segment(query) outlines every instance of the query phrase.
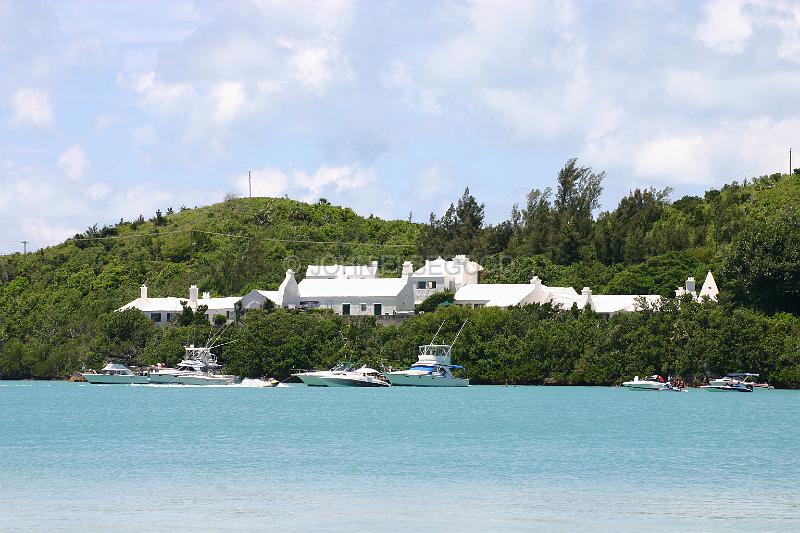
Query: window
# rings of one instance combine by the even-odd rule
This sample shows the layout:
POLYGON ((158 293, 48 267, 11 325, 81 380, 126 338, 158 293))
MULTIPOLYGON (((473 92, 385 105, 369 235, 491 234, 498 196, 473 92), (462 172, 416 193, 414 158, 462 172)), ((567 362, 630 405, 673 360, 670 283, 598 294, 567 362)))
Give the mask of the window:
POLYGON ((362 303, 360 304, 361 312, 365 313, 367 310, 367 305, 366 303, 362 303))
POLYGON ((226 318, 229 319, 231 318, 231 313, 230 311, 226 311, 226 318))
POLYGON ((376 316, 380 316, 382 313, 382 304, 378 303, 374 303, 376 304, 373 304, 373 314, 376 316))
POLYGON ((342 315, 345 316, 350 316, 351 312, 349 303, 343 303, 342 306, 342 315))
POLYGON ((161 322, 161 313, 150 313, 150 317, 151 321, 156 322, 161 322))
POLYGON ((417 284, 417 288, 420 289, 425 289, 426 287, 426 282, 424 281, 419 281, 417 284))
POLYGON ((172 320, 172 313, 167 313, 166 316, 166 321, 168 322, 172 320))
POLYGON ((429 281, 428 284, 428 288, 431 289, 435 289, 436 287, 436 281, 429 281))

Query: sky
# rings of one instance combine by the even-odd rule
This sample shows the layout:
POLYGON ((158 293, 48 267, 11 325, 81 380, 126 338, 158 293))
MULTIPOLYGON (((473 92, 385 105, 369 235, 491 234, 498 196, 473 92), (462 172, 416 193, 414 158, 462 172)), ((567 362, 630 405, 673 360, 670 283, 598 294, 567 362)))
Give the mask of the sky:
POLYGON ((33 249, 60 241, 93 225, 153 216, 154 210, 215 204, 228 193, 248 195, 247 171, 252 171, 253 196, 284 196, 310 202, 322 197, 366 215, 426 221, 431 211, 440 213, 467 188, 485 205, 488 223, 504 220, 530 189, 554 186, 557 172, 570 157, 606 174, 601 209, 611 209, 634 187, 672 187, 676 198, 750 176, 788 170, 788 149, 800 143, 800 3, 780 0, 646 1, 546 1, 282 0, 170 1, 138 0, 0 0, 0 253, 19 251, 23 239, 33 249))

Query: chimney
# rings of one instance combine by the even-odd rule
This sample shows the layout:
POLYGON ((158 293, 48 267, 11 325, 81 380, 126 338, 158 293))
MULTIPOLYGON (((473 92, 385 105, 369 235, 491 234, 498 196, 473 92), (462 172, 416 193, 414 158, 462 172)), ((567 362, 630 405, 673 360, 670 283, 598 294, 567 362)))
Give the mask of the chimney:
POLYGON ((148 297, 148 287, 144 283, 140 288, 140 298, 143 299, 147 299, 148 297))
POLYGON ((202 298, 205 299, 210 299, 210 293, 208 292, 203 292, 202 294, 202 298))
POLYGON ((198 295, 198 287, 195 285, 191 285, 189 291, 189 304, 191 307, 195 308, 197 307, 198 295))
POLYGON ((540 288, 542 284, 540 279, 538 276, 534 275, 530 281, 534 288, 534 290, 536 290, 540 288))
POLYGON ((404 261, 402 268, 401 275, 402 278, 406 278, 412 275, 414 270, 413 269, 413 263, 410 261, 404 261))
POLYGON ((587 297, 592 295, 592 291, 591 291, 590 287, 583 287, 581 293, 583 296, 587 296, 587 297))
POLYGON ((378 265, 378 261, 374 260, 371 263, 371 267, 377 271, 378 265))
POLYGON ((688 277, 686 281, 685 288, 686 286, 686 291, 690 293, 695 293, 695 284, 696 286, 695 279, 692 277, 688 277))

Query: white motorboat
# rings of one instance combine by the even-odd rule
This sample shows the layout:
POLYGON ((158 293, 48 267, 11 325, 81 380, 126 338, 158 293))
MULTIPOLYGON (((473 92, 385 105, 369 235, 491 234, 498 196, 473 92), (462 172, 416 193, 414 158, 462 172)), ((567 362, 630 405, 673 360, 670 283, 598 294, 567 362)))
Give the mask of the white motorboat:
POLYGON ((134 373, 131 369, 124 365, 115 363, 108 363, 99 373, 87 372, 82 374, 83 378, 90 383, 97 384, 146 384, 148 381, 148 376, 134 373))
POLYGON ((747 392, 753 392, 753 384, 745 381, 734 376, 746 376, 749 374, 732 374, 711 381, 706 385, 699 387, 702 389, 710 391, 724 391, 747 392))
POLYGON ((182 375, 177 378, 178 383, 185 385, 231 385, 237 383, 239 376, 218 374, 205 372, 199 372, 190 374, 182 375))
POLYGON ((339 372, 330 372, 324 375, 318 376, 317 379, 325 386, 348 387, 386 387, 391 386, 387 379, 376 370, 372 368, 362 365, 361 367, 339 372))
POLYGON ((644 379, 640 379, 639 376, 635 376, 633 380, 629 381, 623 382, 622 386, 633 390, 661 390, 667 384, 661 376, 654 375, 644 379))
POLYGON ((292 374, 292 376, 298 378, 305 384, 309 386, 331 386, 323 380, 326 378, 354 371, 355 366, 352 362, 344 362, 339 362, 329 370, 319 371, 306 371, 292 374))
POLYGON ((759 374, 751 373, 730 373, 725 376, 709 381, 708 385, 712 387, 723 387, 726 385, 731 385, 737 382, 751 387, 755 390, 759 389, 764 390, 773 389, 774 387, 765 382, 761 383, 756 382, 754 378, 759 377, 759 374))
POLYGON ((466 320, 451 344, 432 344, 439 332, 434 337, 430 344, 419 346, 418 355, 418 361, 406 370, 386 372, 385 376, 393 386, 453 387, 465 387, 469 385, 469 379, 453 376, 453 369, 463 369, 462 366, 451 364, 451 356, 452 348, 466 323, 466 320))

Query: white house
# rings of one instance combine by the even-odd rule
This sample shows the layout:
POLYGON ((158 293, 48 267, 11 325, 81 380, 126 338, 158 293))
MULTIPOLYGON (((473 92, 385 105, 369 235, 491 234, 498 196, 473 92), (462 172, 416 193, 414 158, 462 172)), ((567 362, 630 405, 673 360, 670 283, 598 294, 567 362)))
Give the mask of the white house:
POLYGON ((538 276, 534 276, 528 284, 483 284, 471 283, 463 286, 456 291, 453 304, 475 307, 502 307, 521 306, 536 303, 543 304, 548 303, 565 308, 571 308, 573 304, 580 301, 580 295, 571 287, 548 287, 543 284, 538 276))
POLYGON ((454 298, 454 304, 475 307, 511 307, 537 303, 544 304, 548 303, 563 310, 571 309, 573 305, 580 309, 588 307, 594 311, 605 316, 609 316, 623 312, 641 311, 641 303, 656 304, 661 299, 660 295, 593 295, 589 288, 585 287, 579 295, 573 287, 550 287, 543 284, 538 276, 534 276, 529 284, 467 284, 457 291, 454 298))
MULTIPOLYGON (((444 260, 441 256, 434 260, 426 260, 425 265, 410 274, 413 289, 414 303, 419 304, 429 296, 437 292, 449 291, 454 292, 469 284, 479 284, 479 272, 483 270, 482 266, 463 255, 457 255, 451 260, 444 260)), ((407 275, 407 268, 410 262, 405 262, 402 275, 407 275)))
POLYGON ((189 289, 189 298, 165 297, 154 298, 148 296, 148 288, 145 284, 140 289, 140 297, 117 309, 121 311, 132 308, 138 309, 147 317, 157 325, 163 325, 172 321, 177 314, 182 312, 183 308, 182 303, 196 311, 199 306, 207 306, 206 313, 210 322, 215 315, 224 315, 229 322, 235 318, 235 305, 242 298, 237 296, 212 298, 208 292, 204 292, 200 298, 198 294, 198 286, 192 285, 189 289))
POLYGON ((334 279, 304 279, 298 285, 300 296, 300 306, 306 308, 323 308, 332 309, 335 313, 346 316, 365 315, 388 315, 413 311, 414 304, 408 278, 398 278, 350 279, 346 278, 334 279))
POLYGON ((289 269, 286 273, 284 280, 276 291, 254 290, 247 294, 241 298, 241 306, 244 311, 262 307, 267 299, 273 302, 276 307, 289 308, 297 308, 300 304, 300 294, 293 270, 289 269))

